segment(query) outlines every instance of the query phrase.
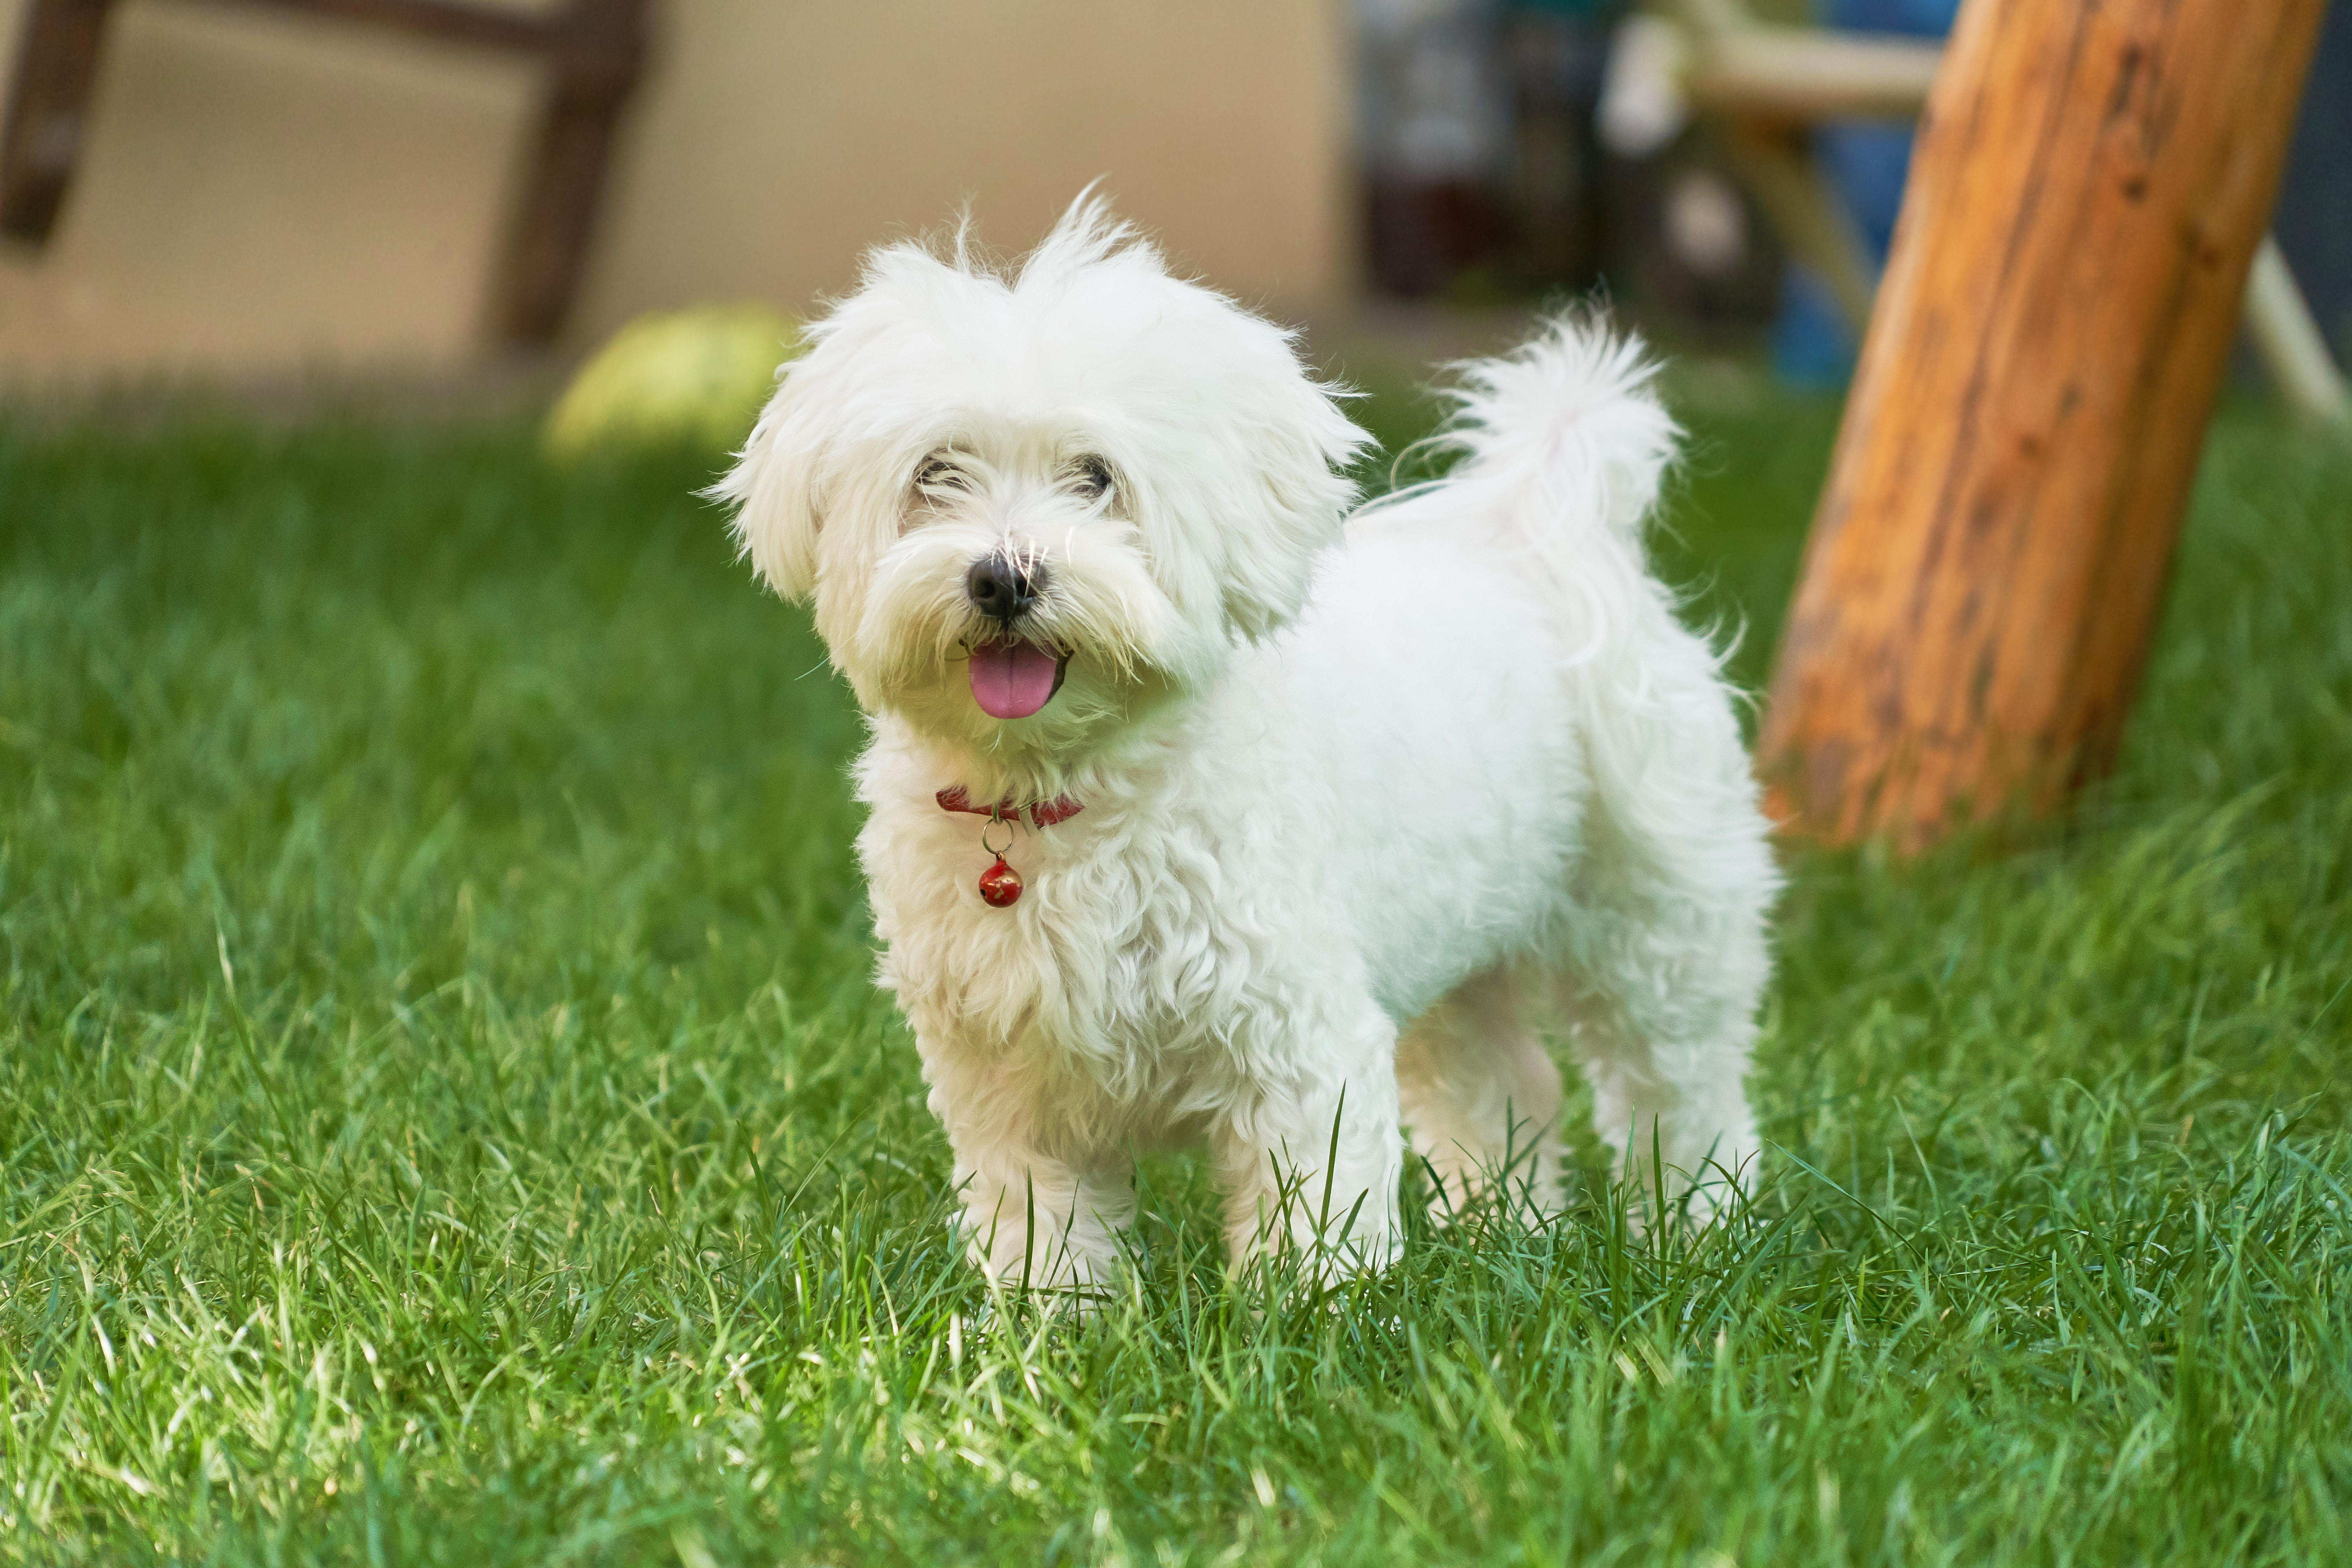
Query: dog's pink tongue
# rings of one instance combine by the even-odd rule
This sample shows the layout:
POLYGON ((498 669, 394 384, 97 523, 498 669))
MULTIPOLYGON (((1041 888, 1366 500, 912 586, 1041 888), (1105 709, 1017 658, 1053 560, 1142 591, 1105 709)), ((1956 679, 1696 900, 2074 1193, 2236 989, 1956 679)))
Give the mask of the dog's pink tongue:
POLYGON ((1054 653, 1028 643, 1015 640, 996 640, 974 645, 970 657, 970 683, 975 701, 986 713, 1000 720, 1027 717, 1040 710, 1054 694, 1058 660, 1054 653))

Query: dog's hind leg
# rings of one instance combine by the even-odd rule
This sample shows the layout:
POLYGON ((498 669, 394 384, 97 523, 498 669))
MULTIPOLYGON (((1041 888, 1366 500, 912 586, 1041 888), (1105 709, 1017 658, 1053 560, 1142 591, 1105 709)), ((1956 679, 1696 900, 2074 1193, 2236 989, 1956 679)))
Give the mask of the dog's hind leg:
POLYGON ((1738 786, 1721 789, 1714 800, 1685 798, 1669 817, 1596 822, 1556 984, 1572 1049, 1594 1089, 1596 1133, 1614 1151, 1620 1177, 1638 1180, 1643 1213, 1662 1200, 1670 1211, 1687 1195, 1689 1217, 1703 1224, 1753 1181, 1760 1142, 1745 1088, 1757 1006, 1769 970, 1764 916, 1777 884, 1760 822, 1746 793, 1744 765, 1738 786))
POLYGON ((1559 1205, 1560 1154, 1559 1121, 1562 1094, 1560 1073, 1531 1025, 1530 1002, 1527 976, 1506 965, 1471 976, 1408 1026, 1400 1041, 1395 1069, 1411 1147, 1433 1182, 1432 1212, 1442 1219, 1459 1213, 1499 1179, 1510 1198, 1538 1216, 1559 1205))

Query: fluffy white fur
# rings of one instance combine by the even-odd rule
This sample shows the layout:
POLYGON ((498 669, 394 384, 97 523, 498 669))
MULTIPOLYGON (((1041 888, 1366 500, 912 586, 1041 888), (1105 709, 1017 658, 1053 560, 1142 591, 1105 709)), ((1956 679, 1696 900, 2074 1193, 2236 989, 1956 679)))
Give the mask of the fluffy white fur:
POLYGON ((874 252, 858 288, 814 327, 719 494, 735 502, 741 548, 779 594, 814 599, 816 624, 872 721, 856 779, 871 815, 859 840, 884 957, 951 1143, 971 1255, 993 1278, 1097 1285, 1116 1267, 1138 1151, 1205 1143, 1224 1189, 1234 1258, 1318 1239, 1372 1267, 1392 1253, 1406 1141, 1458 1205, 1497 1170, 1539 1205, 1558 1183, 1560 1078, 1538 1031, 1554 1026, 1594 1083, 1599 1134, 1634 1161, 1655 1149, 1707 1214, 1759 1151, 1744 1086, 1776 876, 1727 688, 1644 563, 1641 530, 1677 439, 1638 344, 1588 321, 1556 320, 1511 356, 1462 367, 1452 475, 1356 511, 1340 469, 1367 440, 1299 363, 1287 333, 1166 269, 1150 246, 1086 201, 1013 270, 906 243, 874 252), (964 592, 971 566, 995 552, 1046 573, 1025 637, 1071 654, 1064 688, 1033 718, 992 720, 970 692, 963 647, 989 632, 964 592), (1028 887, 1009 910, 979 898, 983 819, 941 810, 935 792, 953 785, 975 801, 1077 799, 1082 815, 1019 834, 1008 856, 1028 887))

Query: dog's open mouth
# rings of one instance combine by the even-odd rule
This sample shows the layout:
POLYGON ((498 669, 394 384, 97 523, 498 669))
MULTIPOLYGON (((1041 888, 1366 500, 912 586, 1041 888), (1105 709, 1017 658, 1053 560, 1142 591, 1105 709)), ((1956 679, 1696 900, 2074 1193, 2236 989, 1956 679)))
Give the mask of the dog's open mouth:
POLYGON ((1024 641, 1001 637, 973 642, 970 652, 969 673, 971 692, 978 706, 994 719, 1025 718, 1041 710, 1060 689, 1069 656, 1024 641))

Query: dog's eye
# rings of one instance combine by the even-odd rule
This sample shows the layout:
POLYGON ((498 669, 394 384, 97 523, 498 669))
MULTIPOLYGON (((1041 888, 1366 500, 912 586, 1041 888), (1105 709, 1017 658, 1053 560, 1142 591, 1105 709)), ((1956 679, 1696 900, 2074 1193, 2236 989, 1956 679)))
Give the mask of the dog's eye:
POLYGON ((914 479, 915 487, 922 489, 943 489, 964 490, 970 489, 966 477, 951 458, 935 454, 919 465, 914 479))
POLYGON ((1096 456, 1079 458, 1072 466, 1073 473, 1072 484, 1078 493, 1089 499, 1099 499, 1110 491, 1113 482, 1111 471, 1106 460, 1096 456))

